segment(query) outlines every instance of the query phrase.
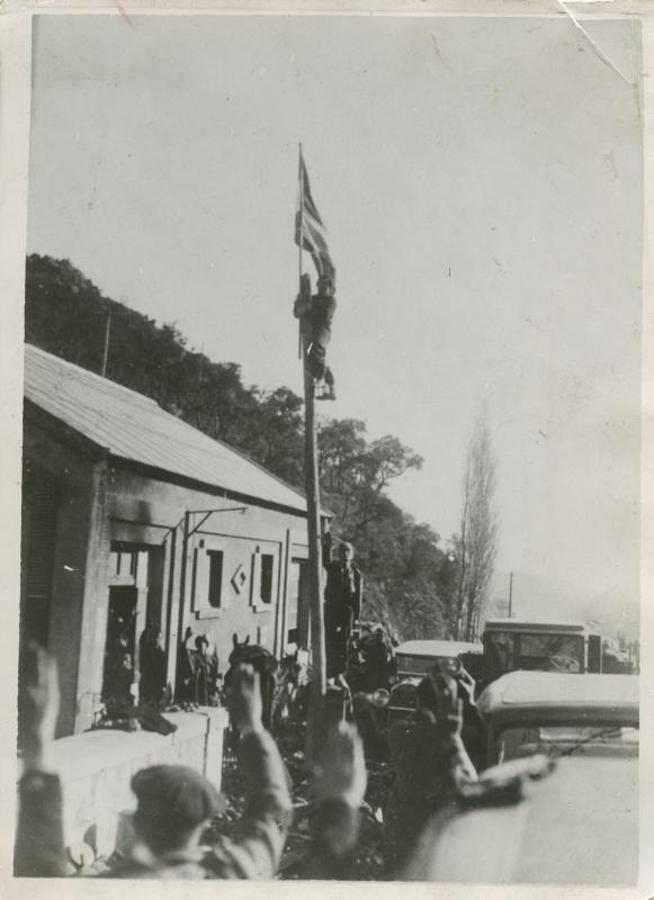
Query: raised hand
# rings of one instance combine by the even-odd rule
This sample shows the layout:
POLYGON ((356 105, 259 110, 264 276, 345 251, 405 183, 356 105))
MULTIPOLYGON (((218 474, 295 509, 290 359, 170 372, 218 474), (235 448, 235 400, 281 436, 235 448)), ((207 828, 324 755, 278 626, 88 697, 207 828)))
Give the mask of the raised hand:
POLYGON ((251 665, 242 664, 235 669, 232 676, 229 697, 229 706, 234 725, 238 728, 242 735, 255 731, 262 731, 262 702, 259 676, 251 665))
POLYGON ((58 718, 60 697, 56 662, 44 649, 33 643, 27 649, 25 688, 22 698, 20 713, 21 717, 21 736, 24 764, 26 768, 43 768, 47 749, 54 739, 56 723, 58 718))
POLYGON ((462 665, 457 675, 457 679, 461 688, 465 691, 471 705, 475 706, 475 692, 476 682, 462 665))
POLYGON ((362 742, 355 727, 348 723, 340 722, 329 728, 317 749, 312 771, 314 796, 317 803, 339 800, 346 802, 353 808, 358 808, 362 803, 366 788, 367 776, 362 742))
POLYGON ((456 699, 453 706, 450 709, 447 714, 446 723, 447 730, 449 734, 460 739, 463 725, 463 701, 460 699, 456 699))

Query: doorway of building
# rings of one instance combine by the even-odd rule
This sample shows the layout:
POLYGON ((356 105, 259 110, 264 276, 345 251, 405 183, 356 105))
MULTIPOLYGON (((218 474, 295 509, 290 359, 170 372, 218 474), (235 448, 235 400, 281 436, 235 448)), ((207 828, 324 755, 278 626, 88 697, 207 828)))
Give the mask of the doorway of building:
POLYGON ((103 700, 108 708, 129 705, 134 697, 134 687, 137 679, 136 664, 136 630, 138 591, 135 587, 115 586, 109 588, 109 599, 103 679, 103 700))
POLYGON ((133 545, 120 542, 112 542, 108 577, 109 593, 102 696, 110 716, 112 711, 118 716, 120 708, 139 701, 140 661, 140 637, 145 630, 148 599, 149 567, 149 552, 141 545, 133 545))

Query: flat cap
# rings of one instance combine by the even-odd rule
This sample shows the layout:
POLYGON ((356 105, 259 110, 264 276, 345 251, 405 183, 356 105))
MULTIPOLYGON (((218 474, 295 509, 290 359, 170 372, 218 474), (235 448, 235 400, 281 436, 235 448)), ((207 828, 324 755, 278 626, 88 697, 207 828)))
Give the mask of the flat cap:
POLYGON ((226 801, 213 785, 202 775, 192 768, 176 765, 156 765, 142 770, 134 775, 131 782, 131 787, 138 800, 137 819, 142 825, 146 825, 149 830, 183 832, 190 831, 202 822, 219 814, 226 809, 226 801))

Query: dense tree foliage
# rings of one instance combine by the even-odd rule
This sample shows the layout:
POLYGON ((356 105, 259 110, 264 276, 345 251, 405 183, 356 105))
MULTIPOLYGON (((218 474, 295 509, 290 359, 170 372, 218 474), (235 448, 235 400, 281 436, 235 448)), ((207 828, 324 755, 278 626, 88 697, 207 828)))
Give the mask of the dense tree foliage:
POLYGON ((455 582, 451 577, 451 563, 447 555, 438 547, 439 537, 429 526, 417 523, 386 496, 384 490, 388 483, 410 469, 419 469, 423 460, 395 437, 388 435, 371 442, 366 441, 366 425, 360 420, 330 420, 320 428, 318 437, 320 477, 324 501, 336 514, 336 528, 340 536, 354 543, 361 567, 367 576, 366 600, 368 615, 386 622, 404 639, 448 635, 447 610, 454 596, 455 582))
MULTIPOLYGON (((238 363, 216 363, 189 348, 174 324, 159 326, 152 320, 105 296, 68 261, 33 255, 27 259, 26 283, 25 340, 96 373, 102 371, 107 323, 110 315, 110 337, 105 376, 157 400, 160 406, 213 437, 225 441, 294 486, 303 487, 303 401, 285 386, 269 391, 243 385, 238 363)), ((319 429, 319 463, 323 502, 336 514, 334 529, 338 536, 353 542, 366 579, 365 618, 383 620, 402 638, 452 636, 457 584, 455 557, 439 548, 439 536, 425 524, 418 524, 389 499, 385 492, 388 483, 408 470, 420 468, 423 460, 391 434, 368 442, 364 421, 348 419, 326 421, 319 429)))

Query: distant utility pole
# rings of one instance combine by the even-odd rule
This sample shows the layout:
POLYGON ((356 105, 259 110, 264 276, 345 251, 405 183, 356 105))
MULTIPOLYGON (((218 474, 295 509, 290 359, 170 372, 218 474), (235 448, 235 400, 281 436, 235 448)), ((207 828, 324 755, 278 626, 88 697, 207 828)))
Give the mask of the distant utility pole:
POLYGON ((111 325, 111 321, 112 313, 110 308, 107 313, 107 317, 105 330, 105 334, 103 358, 101 374, 105 378, 107 368, 109 344, 111 325))
POLYGON ((513 572, 510 573, 509 588, 509 602, 508 615, 510 619, 512 616, 512 604, 513 582, 513 572))

